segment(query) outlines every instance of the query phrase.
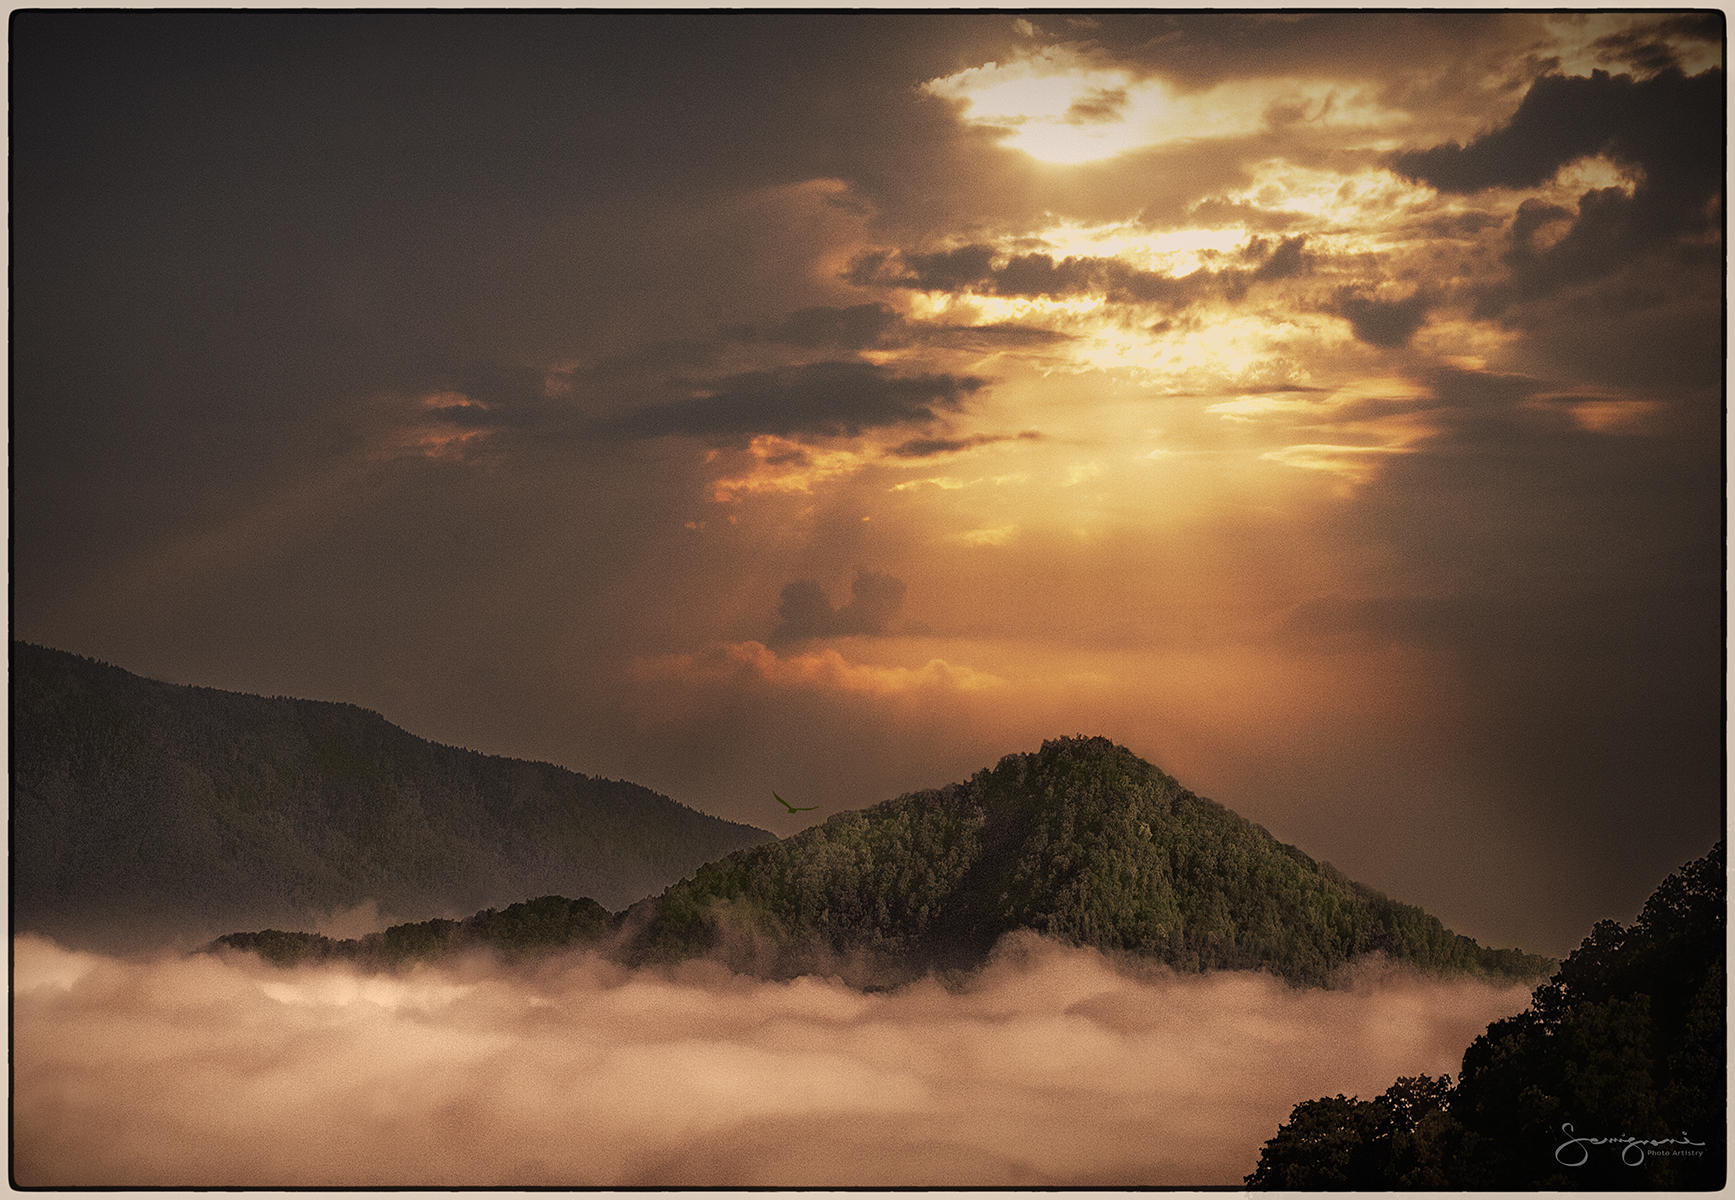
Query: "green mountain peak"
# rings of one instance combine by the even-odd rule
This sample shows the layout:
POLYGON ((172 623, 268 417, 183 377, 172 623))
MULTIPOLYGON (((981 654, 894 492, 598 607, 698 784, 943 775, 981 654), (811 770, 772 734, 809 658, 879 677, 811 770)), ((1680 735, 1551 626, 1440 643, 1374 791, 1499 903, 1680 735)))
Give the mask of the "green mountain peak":
POLYGON ((1098 736, 1048 740, 1036 752, 1010 755, 965 781, 834 816, 792 837, 728 855, 628 913, 628 956, 641 962, 717 953, 743 969, 784 975, 812 970, 894 974, 979 964, 1006 933, 1029 929, 1067 943, 1161 960, 1180 969, 1263 968, 1298 983, 1326 983, 1357 957, 1377 953, 1433 970, 1540 977, 1549 961, 1523 952, 1490 950, 1445 928, 1436 918, 1354 882, 1222 806, 1194 794, 1126 748, 1098 736))

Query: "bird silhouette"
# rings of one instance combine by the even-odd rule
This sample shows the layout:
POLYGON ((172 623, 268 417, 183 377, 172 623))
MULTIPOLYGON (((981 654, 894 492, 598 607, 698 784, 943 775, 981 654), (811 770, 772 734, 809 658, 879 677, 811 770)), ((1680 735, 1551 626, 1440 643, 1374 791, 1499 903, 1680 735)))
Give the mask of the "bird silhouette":
POLYGON ((809 806, 799 807, 791 805, 774 791, 773 796, 792 814, 807 811, 813 811, 819 806, 809 806))

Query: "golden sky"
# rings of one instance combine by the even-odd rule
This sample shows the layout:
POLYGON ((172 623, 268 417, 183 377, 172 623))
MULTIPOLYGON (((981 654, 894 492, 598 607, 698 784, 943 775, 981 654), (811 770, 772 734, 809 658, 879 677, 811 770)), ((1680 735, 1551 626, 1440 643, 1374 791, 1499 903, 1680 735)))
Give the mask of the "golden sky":
POLYGON ((1597 917, 1628 916, 1661 876, 1715 839, 1721 802, 1723 31, 1718 13, 1046 14, 32 15, 15 25, 14 634, 180 681, 359 702, 428 737, 637 780, 709 811, 790 833, 770 790, 830 812, 947 781, 1060 733, 1105 733, 1302 847, 1484 939, 1561 952, 1597 917))

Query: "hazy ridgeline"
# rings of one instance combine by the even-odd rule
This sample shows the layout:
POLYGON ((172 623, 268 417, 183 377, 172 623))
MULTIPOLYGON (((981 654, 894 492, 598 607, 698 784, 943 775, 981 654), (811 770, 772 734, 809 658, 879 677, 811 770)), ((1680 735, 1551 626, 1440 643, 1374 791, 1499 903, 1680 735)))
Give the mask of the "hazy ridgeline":
POLYGON ((1300 1095, 1377 1089, 1395 1075, 1454 1070, 1461 1047, 1491 1019, 1523 1007, 1523 986, 1366 966, 1340 990, 1297 989, 1262 973, 1139 970, 1026 934, 1011 939, 982 973, 951 989, 931 980, 874 994, 813 977, 778 983, 738 975, 709 960, 638 970, 576 951, 506 967, 491 956, 461 957, 382 974, 336 964, 280 969, 246 953, 123 961, 63 950, 37 937, 16 940, 15 1172, 22 1185, 523 1184, 1234 1184, 1253 1167, 1258 1147, 1300 1095))
POLYGON ((14 929, 49 934, 65 943, 104 950, 146 949, 170 942, 191 946, 232 930, 272 925, 303 929, 367 902, 398 919, 464 914, 546 893, 588 896, 616 909, 661 889, 720 854, 770 838, 764 831, 711 817, 633 783, 584 776, 552 765, 490 756, 425 741, 354 705, 256 696, 157 682, 78 656, 15 642, 11 646, 11 840, 14 929))
POLYGON ((1451 931, 1431 915, 1358 884, 1216 803, 1199 797, 1127 750, 1099 737, 1049 740, 1037 753, 1010 755, 964 782, 840 814, 789 838, 730 854, 613 918, 592 901, 549 896, 467 918, 403 924, 355 942, 281 930, 231 933, 220 941, 287 965, 337 958, 386 967, 480 946, 509 953, 590 944, 633 966, 704 956, 759 977, 834 976, 860 986, 906 983, 928 972, 962 973, 980 966, 1001 937, 1024 931, 1179 970, 1265 970, 1296 984, 1334 984, 1360 959, 1374 954, 1429 970, 1535 981, 1554 964, 1516 950, 1491 950, 1451 931))

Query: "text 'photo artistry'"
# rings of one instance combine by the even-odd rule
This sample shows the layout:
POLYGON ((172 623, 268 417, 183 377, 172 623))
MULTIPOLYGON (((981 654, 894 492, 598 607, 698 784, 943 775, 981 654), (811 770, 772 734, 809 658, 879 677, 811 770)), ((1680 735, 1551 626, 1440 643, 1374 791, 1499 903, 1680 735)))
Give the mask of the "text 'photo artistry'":
POLYGON ((1720 10, 48 9, 10 14, 9 1172, 13 1189, 898 1189, 1707 1190, 1726 1172, 1725 14, 1720 10))

